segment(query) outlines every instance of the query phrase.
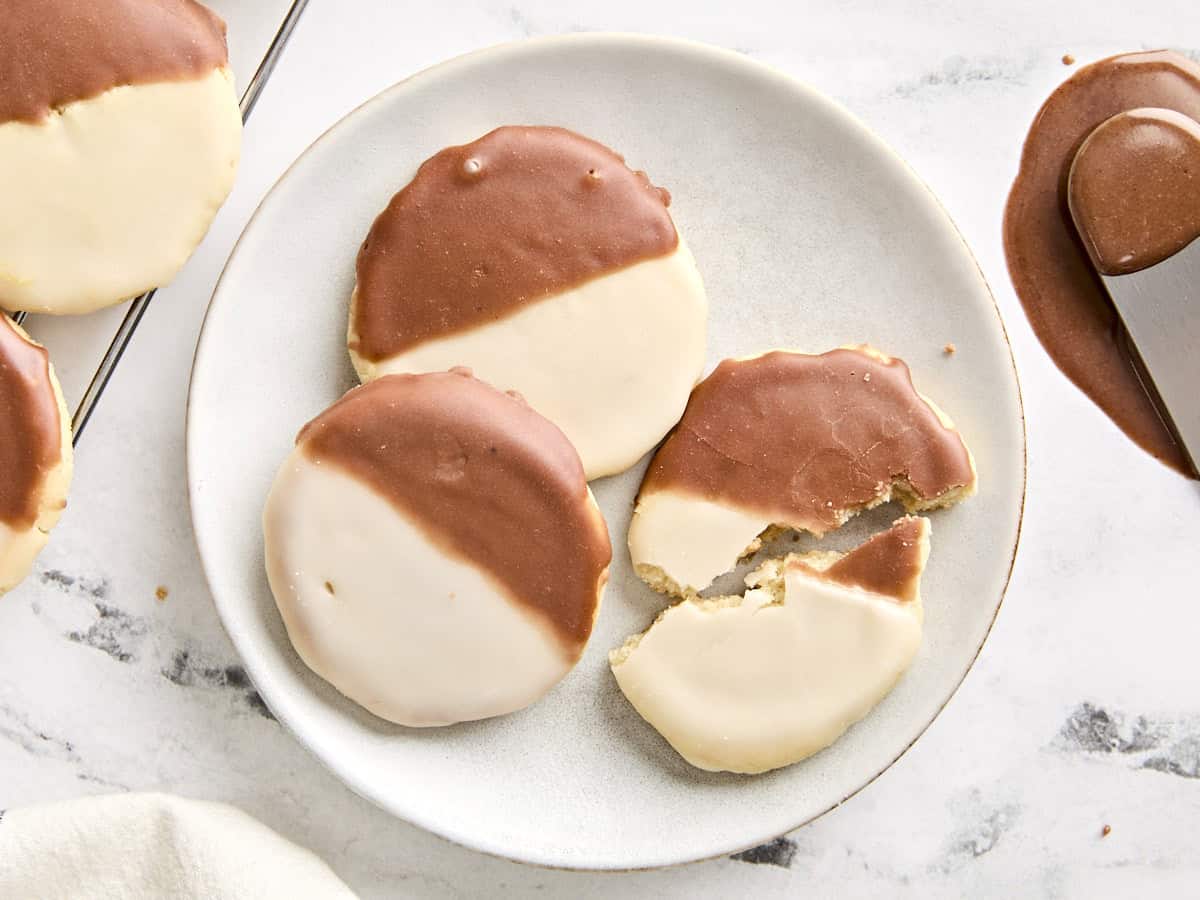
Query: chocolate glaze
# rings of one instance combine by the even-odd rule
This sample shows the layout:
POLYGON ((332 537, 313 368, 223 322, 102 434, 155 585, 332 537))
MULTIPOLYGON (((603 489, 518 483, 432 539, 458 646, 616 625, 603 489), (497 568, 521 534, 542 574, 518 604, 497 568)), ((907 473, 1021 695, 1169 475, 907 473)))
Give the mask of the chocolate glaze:
POLYGON ((914 389, 907 366, 900 360, 882 360, 859 350, 837 349, 818 356, 778 351, 747 360, 725 360, 694 389, 682 418, 652 460, 640 492, 672 489, 768 515, 772 521, 820 535, 839 526, 841 511, 862 509, 876 502, 889 484, 899 483, 919 507, 975 480, 968 451, 956 431, 945 427, 914 389))
POLYGON ((1123 275, 1161 263, 1200 236, 1200 123, 1172 110, 1145 108, 1118 114, 1094 130, 1076 154, 1069 178, 1069 204, 1072 216, 1097 269, 1106 275, 1123 275))
POLYGON ((500 392, 460 370, 448 373, 386 376, 351 391, 303 428, 296 441, 309 460, 335 466, 370 486, 449 553, 491 574, 516 600, 544 620, 560 638, 570 658, 577 659, 590 634, 597 605, 597 593, 612 555, 606 526, 589 501, 586 480, 577 453, 562 433, 518 398, 500 392))
POLYGON ((48 354, 44 349, 28 341, 4 314, 0 312, 0 521, 15 530, 25 531, 33 527, 38 518, 41 490, 47 475, 62 460, 61 429, 59 407, 51 378, 48 354))
POLYGON ((889 530, 877 534, 863 544, 855 548, 824 570, 816 573, 827 580, 905 601, 915 600, 923 565, 921 542, 928 529, 928 520, 916 517, 906 517, 896 521, 889 530))
POLYGON ((651 185, 644 173, 628 170, 622 158, 601 144, 561 128, 508 126, 497 129, 469 144, 444 149, 421 165, 413 181, 395 195, 373 225, 359 253, 351 348, 367 360, 380 361, 427 340, 500 320, 524 306, 614 270, 673 251, 679 241, 667 209, 669 194, 651 185))
POLYGON ((55 107, 96 96, 116 86, 197 78, 228 62, 224 22, 195 0, 4 0, 0 10, 0 121, 41 122, 55 107))
POLYGON ((1025 141, 1019 172, 1009 195, 1004 222, 1004 240, 1010 275, 1033 329, 1056 365, 1140 446, 1180 472, 1189 473, 1186 458, 1145 393, 1124 342, 1123 329, 1074 226, 1068 204, 1068 174, 1078 148, 1096 127, 1118 113, 1142 107, 1160 107, 1174 110, 1194 119, 1200 118, 1200 65, 1168 50, 1116 56, 1082 68, 1055 91, 1041 108, 1025 141))

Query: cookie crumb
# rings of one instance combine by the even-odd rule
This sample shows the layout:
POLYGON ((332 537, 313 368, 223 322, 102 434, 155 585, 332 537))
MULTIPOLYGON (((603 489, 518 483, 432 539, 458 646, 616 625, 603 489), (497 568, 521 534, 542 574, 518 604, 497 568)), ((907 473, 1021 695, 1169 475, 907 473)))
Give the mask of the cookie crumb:
POLYGON ((331 581, 324 581, 324 587, 327 592, 330 596, 335 596, 335 590, 333 585, 331 581))
POLYGON ((1072 54, 1068 53, 1062 56, 1062 64, 1068 66, 1075 64, 1075 58, 1072 54))
POLYGON ((1101 837, 1106 837, 1110 835, 1112 830, 1111 826, 1108 824, 1104 824, 1101 831, 1101 837))
POLYGON ((956 353, 956 347, 954 343, 949 342, 944 345, 943 350, 944 355, 952 355, 956 353))
POLYGON ((155 595, 158 602, 165 602, 169 595, 169 591, 167 587, 163 585, 158 585, 155 591, 155 595))

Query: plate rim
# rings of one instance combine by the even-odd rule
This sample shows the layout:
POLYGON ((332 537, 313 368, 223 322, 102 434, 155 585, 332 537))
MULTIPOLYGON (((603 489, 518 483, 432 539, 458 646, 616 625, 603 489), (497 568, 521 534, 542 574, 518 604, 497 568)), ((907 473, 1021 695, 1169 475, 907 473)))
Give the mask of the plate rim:
POLYGON ((748 850, 813 823, 866 789, 904 757, 950 704, 974 667, 991 634, 1010 587, 1023 532, 1028 483, 1028 428, 1021 382, 1009 333, 989 281, 972 250, 941 200, 911 165, 855 113, 823 92, 771 64, 724 47, 690 39, 638 32, 598 31, 528 37, 494 44, 459 54, 412 73, 348 110, 307 145, 261 196, 225 260, 208 301, 199 331, 189 373, 185 425, 185 468, 191 530, 204 580, 223 631, 232 643, 265 705, 301 748, 357 796, 394 817, 459 847, 503 860, 551 870, 625 872, 654 871, 727 857, 748 850), (683 52, 774 79, 844 121, 859 139, 871 144, 907 173, 937 208, 975 270, 991 304, 1007 354, 1017 406, 1021 443, 1021 475, 1015 534, 1006 573, 993 612, 977 648, 940 705, 914 735, 882 768, 830 805, 779 832, 759 836, 745 844, 710 853, 643 865, 624 866, 584 861, 573 865, 539 856, 517 856, 445 828, 407 810, 402 812, 373 793, 348 767, 317 752, 302 729, 274 707, 269 697, 259 689, 255 676, 258 663, 227 624, 225 606, 212 586, 204 540, 197 525, 197 498, 196 476, 199 439, 195 435, 194 398, 201 357, 211 339, 208 319, 246 236, 272 199, 309 155, 350 121, 369 108, 449 70, 503 55, 565 47, 573 45, 624 46, 683 52))

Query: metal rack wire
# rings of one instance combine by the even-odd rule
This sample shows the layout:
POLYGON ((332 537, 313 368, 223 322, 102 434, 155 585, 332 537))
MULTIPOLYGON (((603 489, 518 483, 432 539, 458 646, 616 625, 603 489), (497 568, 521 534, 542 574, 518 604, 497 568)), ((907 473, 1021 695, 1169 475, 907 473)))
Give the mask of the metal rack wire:
MULTIPOLYGON (((116 330, 104 355, 72 416, 72 443, 77 446, 81 436, 156 292, 153 288, 131 301, 125 316, 116 330)), ((310 0, 293 0, 257 69, 242 95, 239 105, 243 124, 248 120, 285 47, 310 0)), ((27 313, 19 312, 11 317, 19 325, 24 322, 27 313)))

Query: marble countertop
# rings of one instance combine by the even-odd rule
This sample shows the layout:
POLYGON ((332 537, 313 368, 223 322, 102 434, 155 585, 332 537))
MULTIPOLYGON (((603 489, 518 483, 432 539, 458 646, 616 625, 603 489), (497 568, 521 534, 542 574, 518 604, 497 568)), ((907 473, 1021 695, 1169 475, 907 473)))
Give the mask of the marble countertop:
MULTIPOLYGON (((449 0, 419 10, 382 0, 313 0, 248 127, 240 182, 205 243, 181 276, 155 299, 80 446, 70 506, 30 580, 0 602, 0 808, 111 790, 159 789, 233 803, 322 856, 364 897, 698 895, 1088 896, 1193 893, 1200 882, 1200 679, 1195 665, 1200 613, 1196 574, 1200 490, 1135 449, 1048 361, 1021 314, 1002 260, 1001 212, 1026 128, 1044 97, 1066 74, 1064 52, 1083 62, 1124 50, 1172 46, 1200 59, 1200 7, 1190 0, 1117 5, 1080 0, 919 0, 820 4, 551 0, 449 0), (389 817, 343 788, 273 720, 249 682, 212 608, 190 534, 183 453, 184 405, 193 346, 213 283, 242 226, 274 179, 312 139, 362 100, 426 65, 478 47, 527 36, 578 30, 626 30, 678 35, 729 46, 801 78, 847 105, 896 148, 937 193, 973 248, 1005 315, 1022 381, 1029 429, 1029 501, 1014 578, 992 636, 963 687, 918 744, 870 787, 816 823, 745 855, 668 870, 618 875, 547 871, 474 854, 389 817)), ((31 330, 51 345, 69 397, 77 397, 118 313, 78 321, 31 320, 31 330)), ((284 0, 213 0, 230 22, 235 69, 244 85, 282 15, 284 0)))

